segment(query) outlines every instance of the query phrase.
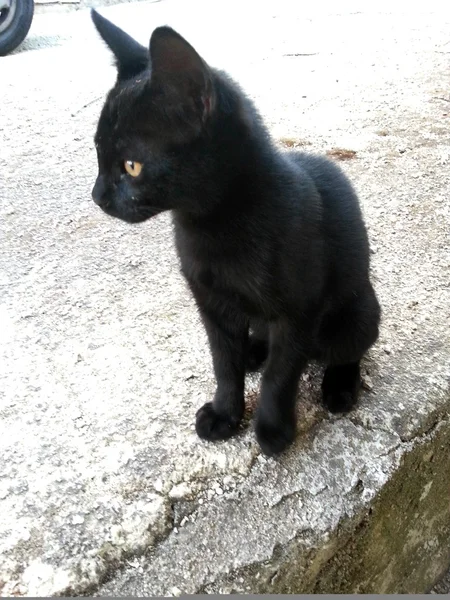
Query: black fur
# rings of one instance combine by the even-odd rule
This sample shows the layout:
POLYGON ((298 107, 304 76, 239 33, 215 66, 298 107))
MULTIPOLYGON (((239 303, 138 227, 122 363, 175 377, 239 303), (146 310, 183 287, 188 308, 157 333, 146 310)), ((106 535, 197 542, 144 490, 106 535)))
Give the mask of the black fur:
POLYGON ((333 412, 350 410, 355 403, 360 385, 359 360, 377 338, 380 309, 369 278, 369 251, 366 231, 355 192, 341 170, 327 159, 298 152, 281 153, 275 148, 253 104, 225 74, 210 68, 184 39, 167 26, 156 29, 151 38, 149 51, 93 10, 93 20, 100 34, 116 55, 119 79, 109 94, 101 114, 96 135, 99 173, 93 192, 94 201, 107 213, 134 224, 166 210, 172 210, 176 244, 183 272, 196 301, 209 338, 217 384, 215 398, 197 412, 197 430, 199 437, 210 440, 226 439, 236 433, 244 412, 244 383, 246 370, 257 369, 265 362, 260 401, 256 417, 256 435, 263 451, 270 456, 284 450, 295 438, 296 422, 295 403, 299 378, 309 359, 320 359, 327 365, 323 382, 324 404, 333 412), (133 179, 122 166, 126 159, 143 163, 142 173, 133 179))

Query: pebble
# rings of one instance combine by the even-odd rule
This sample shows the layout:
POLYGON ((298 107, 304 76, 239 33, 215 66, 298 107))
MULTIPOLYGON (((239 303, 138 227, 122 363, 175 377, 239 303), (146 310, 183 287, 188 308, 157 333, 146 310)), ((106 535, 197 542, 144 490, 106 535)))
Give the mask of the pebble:
POLYGON ((181 483, 174 486, 172 488, 169 492, 169 498, 174 499, 180 499, 185 497, 188 496, 191 491, 191 487, 185 482, 181 482, 181 483))
POLYGON ((170 589, 170 594, 173 596, 177 596, 177 597, 181 595, 182 593, 182 591, 177 587, 175 586, 170 589))
POLYGON ((362 387, 369 391, 373 390, 373 383, 369 375, 368 376, 367 374, 362 376, 362 387))
POLYGON ((72 516, 72 524, 77 525, 75 524, 80 524, 84 523, 84 516, 80 514, 79 514, 72 516))

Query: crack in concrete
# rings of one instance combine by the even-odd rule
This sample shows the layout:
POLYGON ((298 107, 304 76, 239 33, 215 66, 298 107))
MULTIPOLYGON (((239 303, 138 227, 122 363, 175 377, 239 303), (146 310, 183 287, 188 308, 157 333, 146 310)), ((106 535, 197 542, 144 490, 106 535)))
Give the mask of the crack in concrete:
POLYGON ((321 488, 314 493, 309 492, 303 489, 293 490, 293 491, 283 495, 278 501, 270 505, 270 508, 275 508, 279 506, 291 498, 296 497, 300 498, 305 502, 309 498, 317 497, 330 488, 327 484, 321 488))

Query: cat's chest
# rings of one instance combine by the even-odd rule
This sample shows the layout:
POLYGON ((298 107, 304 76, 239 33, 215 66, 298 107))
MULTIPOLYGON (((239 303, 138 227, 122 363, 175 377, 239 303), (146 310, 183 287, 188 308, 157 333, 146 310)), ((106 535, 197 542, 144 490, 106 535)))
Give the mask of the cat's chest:
POLYGON ((262 297, 264 285, 260 277, 260 270, 259 266, 249 252, 244 251, 239 245, 223 243, 218 240, 191 239, 182 233, 176 236, 176 244, 181 264, 181 269, 184 276, 203 296, 216 297, 238 305, 246 312, 250 314, 256 314, 261 312, 259 305, 262 297))
POLYGON ((189 251, 189 248, 184 248, 182 253, 179 253, 182 273, 188 281, 206 290, 219 292, 220 291, 232 291, 241 287, 240 283, 245 270, 245 266, 237 261, 228 260, 221 256, 189 251))
POLYGON ((183 274, 190 280, 210 288, 224 282, 230 278, 230 273, 237 274, 240 270, 236 257, 241 254, 239 246, 234 239, 229 239, 222 233, 215 236, 190 230, 176 225, 175 230, 175 239, 177 251, 180 258, 183 274))
POLYGON ((214 305, 225 304, 241 311, 251 317, 260 316, 266 313, 263 306, 265 303, 260 301, 264 298, 257 283, 257 278, 244 276, 243 264, 234 266, 221 262, 214 264, 201 264, 182 261, 182 272, 191 285, 199 302, 214 305))

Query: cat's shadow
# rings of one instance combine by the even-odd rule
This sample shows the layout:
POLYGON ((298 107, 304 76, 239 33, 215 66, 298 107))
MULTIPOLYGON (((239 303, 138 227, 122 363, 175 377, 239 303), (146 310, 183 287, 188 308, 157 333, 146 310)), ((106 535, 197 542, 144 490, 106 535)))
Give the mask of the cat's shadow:
MULTIPOLYGON (((321 399, 321 383, 323 375, 324 367, 316 363, 311 363, 305 371, 302 376, 299 383, 297 395, 297 428, 298 434, 304 433, 309 430, 321 421, 333 417, 322 404, 321 399)), ((248 429, 253 428, 260 393, 262 369, 261 371, 248 375, 247 380, 246 393, 245 397, 246 407, 243 420, 241 424, 239 435, 244 434, 248 429)))
MULTIPOLYGON (((355 415, 361 405, 377 393, 372 389, 367 389, 364 383, 368 375, 372 381, 379 378, 379 369, 376 361, 372 360, 370 354, 364 357, 361 362, 362 385, 358 404, 350 412, 333 414, 323 405, 322 398, 321 385, 325 368, 321 363, 311 362, 300 378, 297 395, 297 439, 311 430, 321 422, 326 421, 333 422, 347 416, 355 415)), ((259 398, 263 368, 259 372, 248 374, 245 398, 246 408, 238 435, 244 435, 248 430, 253 428, 259 398)))

